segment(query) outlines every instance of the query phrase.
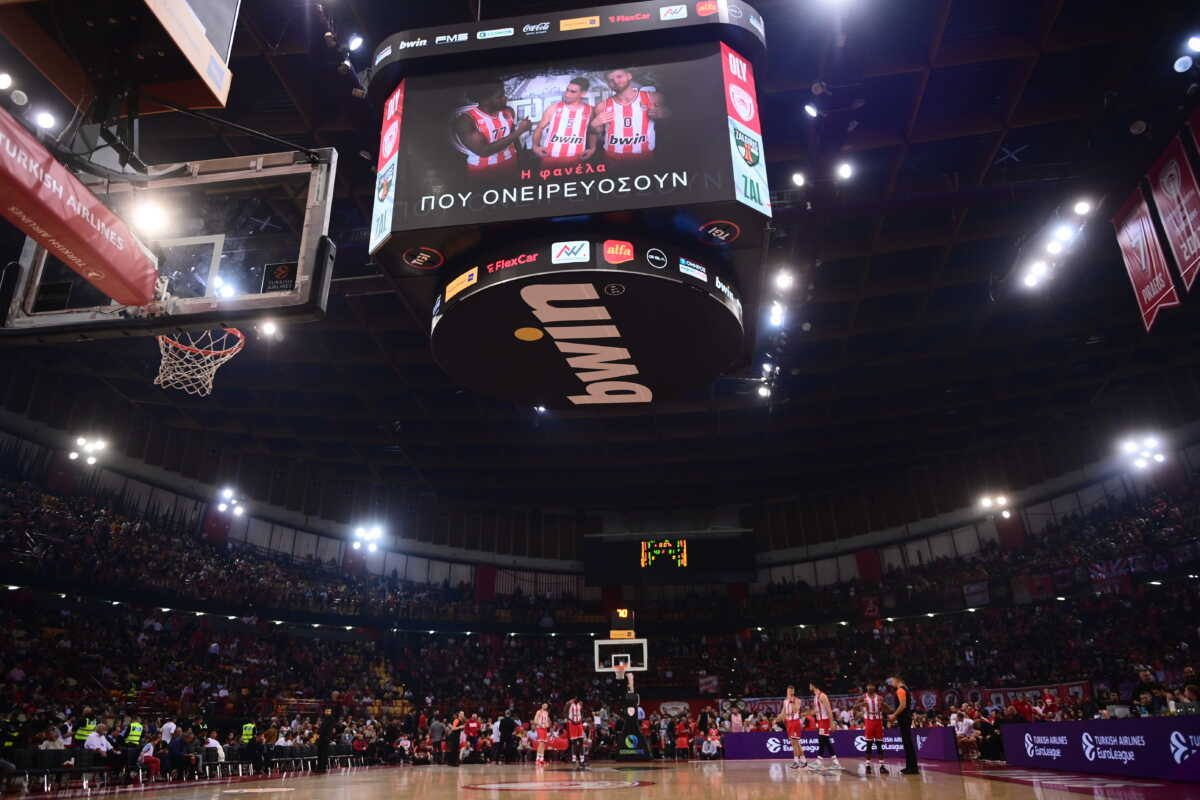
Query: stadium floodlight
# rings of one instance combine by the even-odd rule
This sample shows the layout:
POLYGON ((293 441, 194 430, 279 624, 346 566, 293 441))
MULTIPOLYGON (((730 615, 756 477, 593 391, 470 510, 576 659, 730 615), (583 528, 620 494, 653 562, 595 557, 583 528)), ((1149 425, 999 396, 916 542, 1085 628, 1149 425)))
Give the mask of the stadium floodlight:
POLYGON ((1200 35, 1198 35, 1189 37, 1187 44, 1188 48, 1193 52, 1200 53, 1200 35))
POLYGON ((54 115, 47 111, 40 111, 35 116, 34 121, 38 128, 45 130, 47 130, 54 127, 56 121, 54 115))
POLYGON ((1158 580, 1152 580, 1147 583, 1152 586, 1161 586, 1162 582, 1158 580))
POLYGON ((233 512, 235 516, 242 516, 245 510, 243 505, 238 504, 233 507, 233 512))
POLYGON ((237 293, 235 287, 227 283, 223 283, 218 290, 218 294, 220 297, 228 299, 234 297, 237 293))
POLYGON ((759 396, 765 398, 771 396, 771 391, 770 387, 764 384, 759 386, 757 390, 759 396))
POLYGON ((273 623, 274 624, 278 626, 283 624, 283 621, 281 620, 274 620, 273 623))
POLYGON ((1194 66, 1194 59, 1188 55, 1182 55, 1174 63, 1174 70, 1178 73, 1186 73, 1194 66))
POLYGON ((1027 275, 1034 276, 1038 279, 1045 277, 1048 272, 1048 266, 1046 262, 1042 260, 1035 260, 1028 265, 1027 275))
POLYGON ((140 232, 150 235, 162 232, 167 226, 169 217, 166 208, 159 203, 152 200, 143 200, 134 207, 131 217, 135 226, 140 232))
POLYGON ((1143 439, 1143 445, 1147 448, 1157 448, 1159 445, 1159 441, 1157 437, 1153 436, 1148 436, 1143 439))
POLYGON ((770 324, 775 327, 782 327, 784 320, 784 310, 782 304, 775 300, 771 305, 769 319, 770 324))
POLYGON ((237 619, 237 615, 228 615, 226 620, 233 621, 237 619))
POLYGON ((1064 249, 1064 246, 1062 242, 1056 239, 1053 239, 1046 243, 1046 251, 1052 255, 1057 255, 1062 253, 1064 249))
POLYGON ((84 447, 87 443, 87 439, 81 436, 76 439, 76 444, 80 447, 84 447))
POLYGON ((536 413, 541 414, 546 413, 547 409, 544 405, 534 405, 534 409, 536 413))
POLYGON ((12 76, 8 73, 0 73, 0 90, 8 90, 12 86, 13 82, 12 76))
POLYGON ((815 104, 811 103, 806 103, 804 107, 805 113, 811 118, 815 118, 819 116, 819 110, 815 104))
POLYGON ((75 451, 71 451, 68 456, 70 460, 74 460, 78 459, 79 455, 79 453, 75 451))
POLYGON ((360 550, 363 544, 359 541, 354 541, 352 544, 352 548, 355 550, 360 550))
POLYGON ((228 507, 229 506, 225 503, 223 502, 218 505, 218 510, 222 512, 223 512, 227 511, 228 507))
POLYGON ((848 621, 839 621, 839 625, 844 626, 848 626, 848 621))
POLYGON ((362 36, 357 34, 352 34, 348 42, 348 49, 351 51, 357 51, 362 45, 364 40, 362 36))
POLYGON ((377 540, 382 537, 382 527, 376 525, 371 528, 370 533, 370 538, 377 540))
POLYGON ((1011 513, 1008 509, 1004 509, 1001 513, 1002 518, 1007 519, 1011 518, 1011 513))
POLYGON ((1056 601, 1063 602, 1066 600, 1066 596, 1056 596, 1056 601))
POLYGON ((98 462, 94 455, 89 455, 86 460, 87 465, 94 465, 98 462))
POLYGON ((351 631, 353 630, 353 626, 348 625, 344 627, 346 631, 351 631))
POLYGON ((1144 434, 1125 438, 1119 444, 1119 450, 1134 469, 1145 470, 1166 461, 1166 455, 1162 447, 1162 440, 1160 436, 1153 434, 1144 434))
POLYGON ((933 612, 929 612, 925 615, 929 618, 933 618, 937 615, 933 612))
POLYGON ((987 509, 992 507, 993 503, 993 499, 989 496, 982 496, 979 502, 981 507, 987 509))
POLYGON ((972 607, 965 609, 970 613, 976 613, 977 609, 973 607, 972 607))
POLYGON ((775 277, 775 284, 778 289, 787 291, 792 288, 795 282, 794 276, 788 270, 780 270, 775 277))
POLYGON ((272 337, 276 335, 279 331, 278 325, 275 321, 267 319, 260 326, 260 330, 264 336, 272 337))
POLYGON ((1074 204, 1073 209, 1074 213, 1079 216, 1086 216, 1092 212, 1092 206, 1091 202, 1085 199, 1080 199, 1074 204))
POLYGON ((801 172, 794 172, 791 177, 792 182, 794 186, 799 187, 804 187, 806 180, 805 175, 801 172))
POLYGON ((377 547, 376 543, 372 542, 368 544, 368 551, 373 553, 377 551, 378 547, 377 547))
POLYGON ((1068 242, 1074 237, 1076 230, 1074 227, 1063 222, 1055 227, 1052 235, 1056 239, 1064 243, 1068 242))
POLYGON ((1122 442, 1121 447, 1122 451, 1128 454, 1134 452, 1138 449, 1136 441, 1129 439, 1122 442))
POLYGON ((232 499, 234 496, 234 490, 230 487, 226 487, 221 490, 221 496, 226 499, 232 499))
POLYGON ((1028 288, 1033 289, 1040 285, 1040 279, 1036 276, 1032 274, 1026 274, 1023 279, 1023 284, 1028 288))
POLYGON ((843 162, 838 165, 836 172, 838 178, 842 180, 849 180, 853 175, 854 171, 852 165, 848 162, 843 162))
POLYGON ((1003 495, 998 495, 993 499, 996 505, 1001 507, 1007 505, 1008 501, 1007 497, 1003 495))

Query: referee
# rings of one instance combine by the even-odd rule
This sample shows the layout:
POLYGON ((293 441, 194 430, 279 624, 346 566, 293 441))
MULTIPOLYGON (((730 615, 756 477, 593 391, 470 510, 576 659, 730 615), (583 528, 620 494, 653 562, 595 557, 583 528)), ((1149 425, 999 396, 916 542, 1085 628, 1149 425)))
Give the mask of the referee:
POLYGON ((899 726, 907 766, 902 770, 900 774, 911 775, 919 774, 916 751, 912 735, 912 712, 910 692, 900 675, 894 675, 888 679, 888 684, 894 688, 897 698, 897 705, 896 710, 889 718, 890 723, 899 726))

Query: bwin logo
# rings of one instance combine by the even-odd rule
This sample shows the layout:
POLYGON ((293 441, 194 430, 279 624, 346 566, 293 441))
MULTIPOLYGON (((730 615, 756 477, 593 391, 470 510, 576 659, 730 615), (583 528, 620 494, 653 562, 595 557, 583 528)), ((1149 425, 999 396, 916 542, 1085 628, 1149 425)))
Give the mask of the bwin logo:
POLYGON ((1085 732, 1081 738, 1081 744, 1084 755, 1090 761, 1094 761, 1096 756, 1096 746, 1093 738, 1091 734, 1085 732))
MULTIPOLYGON (((648 386, 630 381, 613 379, 639 375, 639 370, 627 348, 571 340, 620 339, 621 334, 617 326, 610 324, 556 325, 545 327, 559 351, 567 355, 566 362, 585 385, 585 394, 566 396, 573 405, 603 404, 650 403, 654 393, 648 386)), ((600 299, 592 283, 574 284, 535 284, 522 288, 520 294, 540 323, 588 323, 611 319, 610 313, 603 305, 571 306, 555 305, 567 301, 583 301, 600 299)))
POLYGON ((1200 736, 1193 735, 1190 738, 1182 732, 1173 731, 1169 739, 1170 747, 1172 756, 1176 764, 1181 764, 1186 760, 1200 751, 1200 736))
POLYGON ((867 741, 864 735, 860 735, 855 738, 854 743, 855 748, 860 752, 866 752, 867 741))
POLYGON ((1032 735, 1030 733, 1026 733, 1024 737, 1024 745, 1027 756, 1031 757, 1034 755, 1035 745, 1032 735))

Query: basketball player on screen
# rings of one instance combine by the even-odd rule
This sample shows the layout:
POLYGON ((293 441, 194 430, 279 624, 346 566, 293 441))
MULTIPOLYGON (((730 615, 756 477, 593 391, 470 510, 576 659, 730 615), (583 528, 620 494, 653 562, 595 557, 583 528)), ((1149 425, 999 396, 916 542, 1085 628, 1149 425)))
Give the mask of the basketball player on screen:
POLYGON ((777 722, 781 720, 785 723, 787 735, 791 742, 794 761, 791 769, 800 769, 807 766, 801 738, 803 729, 801 700, 795 694, 794 686, 788 685, 779 715, 775 718, 777 722))
POLYGON ((882 696, 878 694, 876 685, 872 684, 867 686, 863 699, 864 734, 865 745, 866 774, 871 774, 870 760, 872 747, 876 750, 877 767, 880 775, 890 774, 884 762, 883 743, 883 724, 884 708, 882 696))
POLYGON ((582 702, 577 698, 571 697, 566 705, 565 712, 567 723, 568 738, 571 754, 572 763, 577 765, 582 769, 587 769, 584 742, 585 729, 584 724, 586 714, 582 702))
POLYGON ((550 717, 548 709, 548 704, 543 703, 534 716, 533 723, 533 727, 536 731, 537 745, 536 766, 541 767, 545 765, 545 751, 547 743, 549 737, 550 717))
POLYGON ((810 684, 809 689, 814 693, 814 710, 817 722, 818 732, 818 751, 816 768, 821 769, 824 765, 824 756, 827 752, 832 758, 833 767, 840 769, 840 765, 832 744, 831 734, 832 724, 832 710, 830 698, 814 684, 810 684))
POLYGON ((663 103, 662 92, 649 92, 634 85, 631 73, 625 69, 617 69, 606 73, 606 81, 614 94, 597 107, 590 124, 592 130, 602 134, 602 144, 607 162, 651 158, 656 148, 655 120, 669 117, 669 112, 663 103))
POLYGON ((517 166, 517 143, 521 135, 532 127, 528 118, 517 121, 514 110, 509 106, 502 81, 497 80, 474 91, 469 97, 474 104, 460 109, 454 120, 454 145, 466 158, 468 174, 490 177, 501 177, 510 172, 515 174, 517 166))
POLYGON ((573 167, 580 162, 589 160, 595 151, 599 134, 591 129, 589 125, 593 112, 592 106, 583 100, 584 94, 591 85, 587 77, 576 77, 569 82, 560 101, 550 104, 546 109, 532 136, 534 153, 541 158, 541 166, 546 168, 563 167, 573 167))

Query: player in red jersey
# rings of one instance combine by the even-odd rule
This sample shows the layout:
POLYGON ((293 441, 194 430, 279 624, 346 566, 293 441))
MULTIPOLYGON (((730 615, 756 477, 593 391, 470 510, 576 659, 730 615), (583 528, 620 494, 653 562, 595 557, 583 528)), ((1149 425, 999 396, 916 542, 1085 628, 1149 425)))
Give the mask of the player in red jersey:
POLYGON ((884 708, 882 696, 877 693, 877 687, 873 684, 867 686, 863 699, 864 736, 865 744, 866 774, 871 774, 870 760, 872 747, 876 749, 878 773, 882 775, 889 774, 884 762, 883 745, 883 724, 884 708))
POLYGON ((592 157, 596 148, 598 133, 589 127, 594 109, 582 98, 591 84, 586 77, 576 77, 569 82, 560 101, 550 104, 546 109, 532 136, 534 153, 541 158, 541 166, 546 168, 571 167, 592 157))
POLYGON ((814 695, 814 712, 816 717, 818 732, 818 754, 815 768, 819 769, 824 766, 824 756, 827 752, 832 758, 833 767, 840 769, 840 764, 833 748, 831 736, 832 724, 832 708, 830 698, 814 684, 810 684, 810 690, 814 695))
POLYGON ((790 768, 799 769, 807 766, 801 739, 803 728, 801 702, 799 697, 795 696, 794 686, 788 685, 779 715, 775 718, 777 722, 781 720, 785 723, 787 734, 792 746, 794 761, 790 768))
POLYGON ((572 764, 577 764, 581 769, 587 769, 586 758, 584 750, 584 724, 586 717, 582 701, 572 696, 566 705, 565 712, 567 723, 567 735, 570 747, 572 764))
POLYGON ((537 741, 537 745, 536 766, 544 766, 545 762, 545 751, 549 737, 549 729, 551 721, 548 709, 548 704, 543 703, 534 716, 533 723, 533 727, 536 731, 537 741))
POLYGON ((517 172, 517 140, 532 127, 528 119, 516 120, 514 111, 508 104, 503 82, 497 81, 481 88, 470 98, 475 103, 459 110, 454 121, 454 146, 465 155, 469 173, 491 177, 517 172))
POLYGON ((632 74, 627 69, 615 69, 606 74, 606 81, 614 94, 597 107, 590 124, 592 130, 603 135, 601 142, 607 161, 644 159, 652 156, 656 146, 655 120, 666 118, 670 114, 659 91, 650 92, 634 86, 632 74))

